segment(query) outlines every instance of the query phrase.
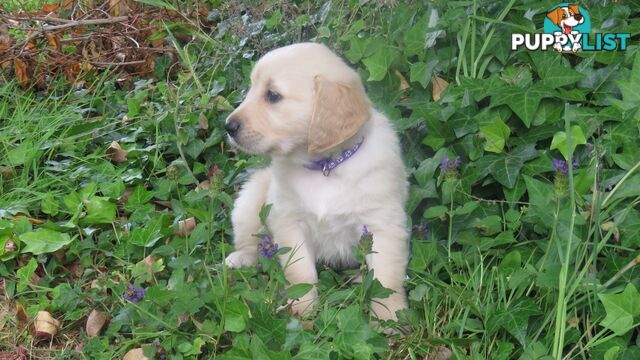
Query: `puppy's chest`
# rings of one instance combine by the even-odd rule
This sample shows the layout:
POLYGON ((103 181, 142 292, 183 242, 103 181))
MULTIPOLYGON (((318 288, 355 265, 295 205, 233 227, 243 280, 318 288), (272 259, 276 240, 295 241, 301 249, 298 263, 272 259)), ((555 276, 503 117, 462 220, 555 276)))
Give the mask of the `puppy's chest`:
POLYGON ((310 176, 301 176, 295 177, 289 182, 289 186, 292 191, 292 196, 291 200, 300 211, 304 211, 307 215, 314 218, 318 221, 329 221, 338 220, 346 214, 354 214, 358 212, 359 192, 357 188, 350 182, 343 179, 322 176, 321 174, 313 174, 319 176, 310 176))
POLYGON ((313 245, 317 260, 338 268, 348 268, 356 265, 352 252, 353 248, 358 242, 362 226, 359 214, 357 210, 356 192, 342 189, 328 188, 324 186, 318 186, 311 192, 302 193, 299 211, 307 228, 309 239, 313 245))
POLYGON ((362 227, 359 207, 361 207, 362 197, 358 188, 350 181, 338 178, 320 176, 311 176, 307 173, 299 177, 291 176, 287 182, 288 196, 286 196, 287 206, 306 226, 318 260, 335 266, 350 267, 354 265, 354 259, 352 255, 352 248, 359 240, 362 227))

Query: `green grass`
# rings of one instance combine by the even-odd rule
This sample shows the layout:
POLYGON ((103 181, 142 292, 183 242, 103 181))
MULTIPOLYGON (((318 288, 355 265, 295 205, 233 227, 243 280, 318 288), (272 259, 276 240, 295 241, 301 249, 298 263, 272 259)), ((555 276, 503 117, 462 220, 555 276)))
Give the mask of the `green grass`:
MULTIPOLYGON (((178 359, 207 358, 331 359, 350 358, 424 359, 446 354, 455 359, 639 359, 638 326, 640 315, 638 268, 640 241, 640 159, 637 142, 639 134, 640 53, 636 45, 623 52, 574 55, 509 49, 510 32, 540 28, 549 3, 438 2, 400 6, 335 1, 328 7, 304 1, 295 8, 276 2, 239 5, 213 3, 221 13, 208 30, 193 32, 193 41, 183 45, 170 32, 182 28, 166 23, 165 34, 178 50, 174 61, 167 55, 155 58, 155 79, 117 83, 112 72, 84 78, 88 91, 57 84, 49 92, 23 91, 6 73, 0 89, 0 353, 22 346, 39 358, 118 359, 131 349, 143 347, 150 356, 178 359), (253 62, 272 47, 309 39, 327 43, 360 72, 372 101, 393 120, 402 140, 411 189, 407 210, 411 216, 412 254, 406 285, 411 308, 399 315, 396 335, 386 336, 370 322, 368 302, 386 291, 365 275, 362 285, 349 281, 363 268, 337 272, 318 264, 320 300, 316 313, 301 320, 277 310, 296 289, 287 290, 283 272, 275 260, 261 259, 261 267, 230 271, 220 264, 230 250, 232 197, 251 169, 265 165, 266 160, 235 153, 224 141, 223 120, 242 99, 253 62), (12 315, 18 302, 31 320, 43 309, 62 321, 62 329, 51 339, 38 339, 12 315), (110 319, 98 336, 89 338, 84 327, 88 314, 96 308, 110 319), (129 153, 125 162, 111 162, 106 150, 114 140, 129 153), (438 102, 432 101, 432 75, 450 83, 438 102), (129 283, 146 290, 143 299, 134 303, 124 298, 129 283), (552 167, 552 159, 578 163, 564 172, 552 167), (443 159, 462 158, 457 169, 441 170, 443 159), (189 233, 179 233, 180 224, 193 217, 197 226, 189 233), (401 91, 402 79, 410 85, 401 91)), ((639 7, 634 4, 604 6, 591 2, 581 5, 590 12, 595 27, 612 17, 617 27, 606 32, 630 32, 637 41, 639 7)))

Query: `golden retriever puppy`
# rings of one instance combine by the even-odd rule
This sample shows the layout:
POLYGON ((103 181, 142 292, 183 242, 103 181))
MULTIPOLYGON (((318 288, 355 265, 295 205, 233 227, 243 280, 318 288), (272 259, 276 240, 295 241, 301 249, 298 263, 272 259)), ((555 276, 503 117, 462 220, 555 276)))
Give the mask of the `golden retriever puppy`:
MULTIPOLYGON (((317 282, 316 261, 338 268, 358 266, 351 250, 358 243, 364 228, 373 234, 373 253, 366 257, 367 265, 382 284, 395 292, 387 298, 373 300, 372 310, 379 319, 396 319, 396 311, 408 306, 403 285, 409 256, 407 219, 404 206, 407 195, 407 183, 398 138, 388 119, 373 107, 356 72, 325 46, 313 43, 300 43, 273 50, 259 59, 251 75, 251 87, 245 99, 226 120, 225 126, 232 144, 249 153, 271 156, 271 165, 253 174, 241 190, 232 214, 235 250, 226 259, 227 266, 233 268, 255 265, 257 258, 257 246, 260 240, 255 236, 260 226, 258 214, 263 203, 273 204, 266 223, 280 247, 292 247, 292 251, 279 257, 287 279, 292 284, 317 282)), ((317 299, 318 293, 315 287, 302 298, 289 301, 294 314, 307 314, 317 299)))

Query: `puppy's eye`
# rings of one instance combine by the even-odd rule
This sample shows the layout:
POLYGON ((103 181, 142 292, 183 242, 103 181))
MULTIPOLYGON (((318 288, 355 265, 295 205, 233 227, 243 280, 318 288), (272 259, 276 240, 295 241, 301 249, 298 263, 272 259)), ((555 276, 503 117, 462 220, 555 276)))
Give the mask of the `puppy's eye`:
POLYGON ((564 12, 562 15, 562 18, 567 18, 567 16, 564 12))
POLYGON ((266 101, 273 104, 279 102, 282 98, 282 96, 276 92, 269 89, 265 95, 265 97, 266 101))

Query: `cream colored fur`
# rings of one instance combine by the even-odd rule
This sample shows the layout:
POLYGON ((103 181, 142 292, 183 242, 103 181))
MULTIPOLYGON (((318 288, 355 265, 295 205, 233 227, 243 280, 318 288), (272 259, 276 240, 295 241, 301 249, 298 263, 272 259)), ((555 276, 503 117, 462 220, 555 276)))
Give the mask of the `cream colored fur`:
MULTIPOLYGON (((351 250, 358 243, 364 224, 373 234, 373 253, 366 257, 367 264, 381 284, 395 291, 389 298, 373 300, 372 309, 379 319, 395 319, 397 310, 406 308, 407 302, 403 285, 409 255, 407 221, 404 205, 407 195, 407 183, 397 135, 386 117, 372 107, 358 75, 325 46, 312 43, 300 43, 271 51, 258 61, 251 75, 252 85, 244 101, 229 117, 240 123, 240 128, 230 142, 249 153, 272 156, 272 165, 253 174, 241 191, 232 214, 235 250, 226 259, 226 265, 233 268, 254 265, 257 259, 257 244, 261 240, 253 236, 259 229, 258 213, 263 203, 271 203, 273 207, 266 223, 280 247, 290 247, 295 250, 280 257, 288 281, 292 284, 317 282, 316 262, 322 262, 334 267, 357 266, 351 250), (365 141, 356 153, 327 176, 304 167, 313 160, 336 154, 360 141, 363 136, 365 141), (274 91, 282 97, 277 103, 270 103, 266 97, 267 91, 274 91)), ((315 287, 306 296, 291 301, 291 310, 297 314, 307 314, 317 300, 318 293, 315 287)))

